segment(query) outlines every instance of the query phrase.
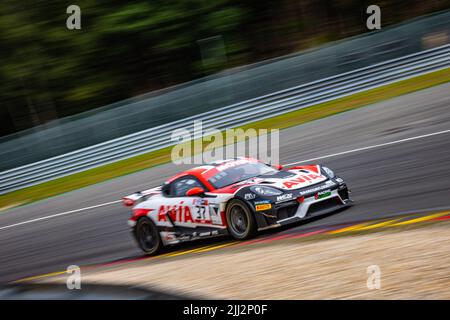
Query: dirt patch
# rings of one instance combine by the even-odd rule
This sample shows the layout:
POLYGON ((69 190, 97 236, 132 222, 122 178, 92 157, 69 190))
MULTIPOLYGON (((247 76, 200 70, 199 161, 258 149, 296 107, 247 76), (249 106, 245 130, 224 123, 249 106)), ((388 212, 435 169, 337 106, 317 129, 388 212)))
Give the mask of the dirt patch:
MULTIPOLYGON (((241 246, 239 250, 232 247, 202 254, 187 255, 183 258, 165 258, 136 262, 112 267, 83 271, 82 282, 129 285, 135 285, 164 288, 211 299, 420 299, 450 299, 450 223, 439 223, 423 228, 391 232, 379 232, 370 234, 331 238, 314 242, 297 240, 276 241, 272 244, 255 246, 241 246), (381 270, 381 289, 367 289, 367 267, 376 264, 381 270)), ((61 281, 66 279, 56 278, 45 281, 61 281)))

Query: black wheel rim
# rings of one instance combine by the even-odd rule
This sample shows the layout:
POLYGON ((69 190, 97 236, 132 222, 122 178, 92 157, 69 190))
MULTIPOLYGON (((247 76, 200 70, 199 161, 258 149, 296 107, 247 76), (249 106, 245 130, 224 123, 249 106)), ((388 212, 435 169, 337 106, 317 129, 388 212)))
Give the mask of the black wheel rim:
POLYGON ((231 207, 230 216, 230 223, 231 227, 235 233, 239 235, 243 235, 247 231, 248 223, 247 215, 242 207, 236 205, 232 209, 231 207))
POLYGON ((155 229, 152 227, 150 223, 145 222, 140 226, 139 233, 139 239, 141 246, 145 251, 150 252, 154 250, 158 243, 158 236, 155 229))

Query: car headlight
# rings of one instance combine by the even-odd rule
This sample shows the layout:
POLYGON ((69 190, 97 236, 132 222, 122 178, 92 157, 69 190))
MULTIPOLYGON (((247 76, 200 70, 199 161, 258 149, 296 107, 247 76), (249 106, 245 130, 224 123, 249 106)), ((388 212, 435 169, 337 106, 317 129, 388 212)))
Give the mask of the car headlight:
POLYGON ((250 188, 254 193, 265 196, 272 196, 281 195, 283 192, 277 189, 271 187, 261 186, 255 186, 250 188))
POLYGON ((330 169, 327 167, 322 166, 321 169, 322 167, 322 169, 326 174, 329 178, 334 178, 335 176, 334 172, 330 169))

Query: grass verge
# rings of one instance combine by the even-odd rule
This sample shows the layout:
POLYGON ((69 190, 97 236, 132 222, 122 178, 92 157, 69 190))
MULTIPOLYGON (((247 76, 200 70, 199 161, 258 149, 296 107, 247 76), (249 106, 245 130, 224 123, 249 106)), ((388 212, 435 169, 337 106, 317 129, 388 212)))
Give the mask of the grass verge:
MULTIPOLYGON (((442 70, 398 82, 324 103, 291 112, 271 118, 251 123, 241 128, 268 129, 282 129, 318 119, 342 112, 354 109, 436 85, 442 84, 450 81, 450 68, 442 70)), ((159 150, 85 171, 16 191, 0 196, 0 209, 32 202, 67 192, 145 169, 158 165, 169 162, 170 158, 171 146, 159 150)))

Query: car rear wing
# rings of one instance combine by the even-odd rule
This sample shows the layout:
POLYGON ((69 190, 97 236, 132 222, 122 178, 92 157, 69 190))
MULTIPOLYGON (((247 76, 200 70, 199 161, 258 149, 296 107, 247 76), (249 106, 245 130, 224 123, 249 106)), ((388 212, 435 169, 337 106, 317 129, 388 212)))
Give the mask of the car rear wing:
POLYGON ((139 191, 130 195, 123 197, 122 200, 123 205, 128 207, 133 206, 134 206, 138 203, 146 200, 152 196, 156 195, 161 193, 161 188, 160 186, 142 191, 139 191))

